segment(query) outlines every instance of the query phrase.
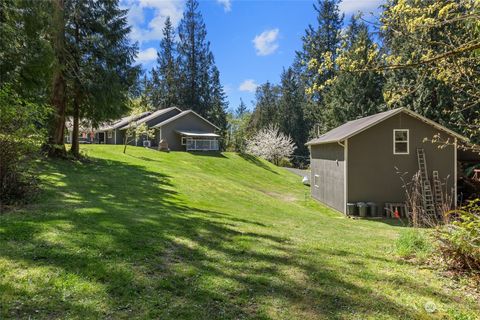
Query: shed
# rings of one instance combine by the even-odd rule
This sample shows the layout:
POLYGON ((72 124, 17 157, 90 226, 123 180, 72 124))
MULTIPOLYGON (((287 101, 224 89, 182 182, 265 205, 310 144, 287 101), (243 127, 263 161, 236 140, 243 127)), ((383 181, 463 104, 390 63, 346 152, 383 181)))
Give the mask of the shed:
POLYGON ((462 136, 433 121, 405 108, 398 108, 348 122, 308 142, 311 160, 311 191, 312 197, 343 213, 347 213, 347 203, 373 201, 383 209, 386 202, 404 202, 406 197, 401 175, 409 182, 418 169, 417 149, 424 149, 428 175, 432 178, 432 171, 438 171, 440 180, 444 182, 444 190, 451 190, 456 202, 457 186, 457 142, 468 140, 462 136), (449 139, 451 144, 441 146, 430 141, 437 134, 443 139, 449 139))

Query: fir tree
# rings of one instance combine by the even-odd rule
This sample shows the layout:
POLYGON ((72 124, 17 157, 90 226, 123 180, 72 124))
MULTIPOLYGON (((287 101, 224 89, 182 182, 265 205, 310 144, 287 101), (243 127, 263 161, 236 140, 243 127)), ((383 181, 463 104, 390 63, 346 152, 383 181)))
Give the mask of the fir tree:
POLYGON ((220 74, 217 68, 214 66, 212 70, 212 78, 210 88, 210 96, 211 98, 209 103, 210 105, 207 115, 207 119, 218 126, 220 129, 222 137, 225 137, 225 132, 227 125, 226 110, 227 106, 226 97, 223 87, 220 81, 220 74))
POLYGON ((278 117, 279 107, 278 109, 280 94, 280 87, 273 85, 269 82, 267 82, 259 86, 256 91, 256 104, 253 112, 251 117, 249 127, 250 131, 257 131, 266 127, 273 124, 276 125, 278 124, 278 117))
POLYGON ((279 102, 278 122, 280 131, 290 136, 298 147, 295 152, 299 155, 306 155, 308 151, 304 145, 307 141, 308 135, 307 136, 308 130, 305 126, 305 121, 303 113, 304 104, 306 100, 304 91, 298 80, 296 75, 292 68, 288 68, 287 70, 284 70, 281 76, 281 95, 279 102))
MULTIPOLYGON (((317 27, 309 25, 305 32, 305 34, 302 38, 303 46, 302 51, 297 52, 296 64, 298 64, 305 86, 310 87, 321 87, 328 80, 334 77, 333 68, 326 68, 321 72, 315 67, 324 64, 335 63, 336 53, 340 43, 340 33, 343 21, 343 16, 339 10, 339 0, 318 0, 318 4, 313 6, 317 14, 317 27)), ((317 103, 321 103, 321 95, 317 94, 313 97, 317 103)))
POLYGON ((151 91, 149 94, 152 105, 157 109, 173 107, 173 106, 180 107, 180 91, 178 61, 177 49, 175 39, 175 32, 170 17, 167 17, 163 31, 163 38, 160 42, 159 50, 157 54, 157 66, 152 70, 151 91))
POLYGON ((198 2, 195 0, 187 0, 184 13, 178 28, 179 41, 178 48, 180 68, 180 75, 182 107, 186 109, 191 109, 197 112, 203 116, 207 116, 208 112, 209 92, 209 85, 210 75, 213 57, 210 51, 209 43, 206 39, 206 27, 203 21, 203 18, 198 8, 198 2))
MULTIPOLYGON (((328 88, 324 97, 324 114, 322 126, 323 131, 329 130, 351 120, 377 113, 384 107, 383 91, 384 77, 378 72, 373 71, 355 72, 349 72, 347 67, 345 70, 337 71, 338 75, 334 79, 332 83, 328 88)), ((347 63, 351 66, 367 69, 369 64, 374 63, 379 63, 381 59, 375 43, 372 39, 366 24, 362 22, 358 22, 357 18, 352 17, 342 41, 342 46, 337 61, 342 64, 347 63)))
POLYGON ((241 117, 247 112, 247 108, 242 98, 240 98, 240 103, 238 107, 236 108, 235 112, 235 116, 237 117, 241 117))
POLYGON ((78 136, 79 118, 86 118, 91 120, 93 124, 117 118, 128 109, 128 96, 130 88, 136 83, 140 67, 133 66, 135 56, 137 52, 137 45, 131 45, 127 39, 130 29, 127 23, 127 11, 120 9, 118 0, 85 0, 87 1, 71 2, 67 12, 66 37, 66 46, 70 62, 66 71, 66 76, 71 88, 72 113, 74 121, 71 151, 75 156, 79 156, 78 136), (102 46, 97 45, 102 42, 102 46))

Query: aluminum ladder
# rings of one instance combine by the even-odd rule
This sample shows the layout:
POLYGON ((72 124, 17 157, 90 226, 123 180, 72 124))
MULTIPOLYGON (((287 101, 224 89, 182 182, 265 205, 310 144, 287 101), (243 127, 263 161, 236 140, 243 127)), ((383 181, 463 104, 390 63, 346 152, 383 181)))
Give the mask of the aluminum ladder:
POLYGON ((438 208, 442 206, 444 202, 443 194, 442 189, 441 182, 439 178, 439 174, 438 171, 434 171, 432 172, 434 191, 435 203, 437 207, 438 208))
POLYGON ((420 178, 422 193, 422 198, 424 209, 427 215, 434 216, 436 211, 435 209, 433 195, 431 186, 430 182, 428 178, 428 174, 426 162, 425 152, 423 148, 417 148, 417 155, 418 165, 420 172, 420 178))

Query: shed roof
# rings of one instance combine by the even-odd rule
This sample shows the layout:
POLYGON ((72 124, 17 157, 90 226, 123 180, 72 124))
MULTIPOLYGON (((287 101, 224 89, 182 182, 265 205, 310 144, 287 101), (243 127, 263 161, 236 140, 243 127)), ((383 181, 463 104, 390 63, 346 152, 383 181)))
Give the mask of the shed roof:
POLYGON ((186 115, 191 113, 193 114, 202 120, 206 122, 218 130, 220 129, 215 125, 194 111, 192 110, 186 110, 182 112, 152 127, 153 128, 159 128, 186 115))
POLYGON ((221 137, 217 134, 208 132, 200 131, 179 130, 178 130, 176 130, 176 132, 182 135, 189 137, 221 137))
POLYGON ((329 131, 317 138, 313 139, 306 143, 306 145, 313 145, 336 142, 342 141, 351 137, 383 121, 395 115, 403 112, 453 136, 465 141, 469 141, 467 138, 415 112, 405 108, 397 108, 355 120, 346 123, 329 131))
MULTIPOLYGON (((135 126, 136 126, 151 120, 159 116, 175 109, 176 109, 181 112, 181 111, 179 108, 175 107, 169 107, 171 108, 160 109, 153 112, 148 115, 141 118, 135 122, 135 126)), ((128 123, 120 128, 118 129, 123 130, 124 130, 128 128, 129 127, 129 123, 128 123)))
POLYGON ((133 115, 121 118, 121 119, 108 125, 105 125, 101 127, 96 131, 98 132, 102 132, 112 130, 119 128, 120 128, 131 122, 146 116, 150 114, 152 112, 144 112, 142 113, 133 115))

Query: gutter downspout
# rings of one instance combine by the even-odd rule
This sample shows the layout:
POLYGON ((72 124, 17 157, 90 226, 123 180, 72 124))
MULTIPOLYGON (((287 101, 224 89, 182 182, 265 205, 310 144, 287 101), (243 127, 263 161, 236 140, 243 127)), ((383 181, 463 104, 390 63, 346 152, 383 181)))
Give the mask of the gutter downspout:
POLYGON ((345 139, 343 145, 340 140, 337 143, 344 148, 344 214, 347 215, 348 211, 348 205, 347 207, 348 199, 348 139, 345 139))

